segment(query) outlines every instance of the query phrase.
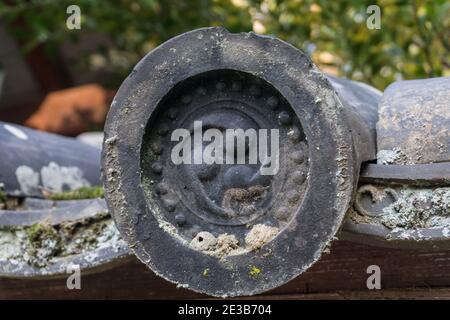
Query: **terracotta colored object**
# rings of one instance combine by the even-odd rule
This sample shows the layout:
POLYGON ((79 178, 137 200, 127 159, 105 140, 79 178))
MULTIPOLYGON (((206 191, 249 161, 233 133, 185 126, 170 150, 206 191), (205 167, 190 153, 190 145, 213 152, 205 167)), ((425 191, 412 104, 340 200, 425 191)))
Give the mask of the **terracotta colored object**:
POLYGON ((47 95, 37 111, 31 117, 26 120, 25 125, 39 130, 57 133, 71 136, 76 135, 89 130, 97 129, 101 129, 109 107, 111 93, 98 85, 85 85, 69 89, 53 92, 47 95))

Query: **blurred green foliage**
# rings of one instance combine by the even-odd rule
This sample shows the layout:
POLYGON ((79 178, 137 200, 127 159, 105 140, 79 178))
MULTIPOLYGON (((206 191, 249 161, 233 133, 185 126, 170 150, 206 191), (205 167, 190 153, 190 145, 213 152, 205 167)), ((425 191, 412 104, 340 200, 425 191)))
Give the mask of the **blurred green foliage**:
POLYGON ((60 42, 70 39, 76 41, 80 34, 94 32, 106 35, 111 40, 112 46, 102 48, 86 56, 87 68, 107 67, 119 84, 139 59, 150 50, 169 38, 186 31, 200 27, 221 25, 233 32, 252 31, 274 35, 291 43, 307 52, 324 71, 368 83, 382 89, 395 80, 443 76, 450 76, 450 2, 446 0, 415 1, 397 0, 345 0, 341 1, 321 0, 124 0, 103 1, 84 0, 12 1, 0 5, 0 15, 7 23, 12 33, 29 49, 42 43, 50 55, 60 42), (72 4, 79 5, 82 13, 81 30, 67 30, 66 25, 66 7, 72 4), (367 6, 377 4, 381 9, 381 29, 367 29, 367 6))

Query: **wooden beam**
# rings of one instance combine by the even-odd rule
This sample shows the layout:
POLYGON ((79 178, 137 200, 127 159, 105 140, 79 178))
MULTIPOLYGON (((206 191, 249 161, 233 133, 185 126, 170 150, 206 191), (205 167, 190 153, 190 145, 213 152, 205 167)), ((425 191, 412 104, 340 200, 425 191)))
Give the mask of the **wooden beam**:
MULTIPOLYGON (((320 261, 304 274, 283 286, 254 298, 299 299, 319 298, 332 299, 397 298, 450 298, 450 250, 429 251, 379 248, 345 241, 335 241, 331 249, 331 253, 322 257, 320 261), (367 290, 366 285, 367 275, 366 270, 369 265, 380 265, 382 290, 367 290)), ((0 299, 113 299, 162 299, 209 298, 203 295, 179 288, 157 276, 133 257, 127 262, 112 269, 95 274, 85 275, 81 278, 82 290, 67 290, 66 279, 36 280, 0 279, 0 299)))

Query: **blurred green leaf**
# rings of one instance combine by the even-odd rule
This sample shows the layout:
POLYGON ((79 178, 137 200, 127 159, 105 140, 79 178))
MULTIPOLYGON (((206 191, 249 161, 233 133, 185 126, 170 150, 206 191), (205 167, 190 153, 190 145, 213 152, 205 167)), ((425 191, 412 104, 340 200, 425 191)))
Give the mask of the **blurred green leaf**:
POLYGON ((339 1, 319 0, 116 0, 110 1, 75 0, 18 0, 0 4, 0 18, 5 21, 14 36, 22 42, 27 50, 43 43, 50 50, 57 50, 57 44, 66 41, 77 41, 77 34, 95 32, 107 35, 113 46, 100 48, 94 54, 94 58, 86 56, 81 64, 85 70, 96 68, 92 61, 105 61, 109 72, 115 75, 116 83, 120 83, 143 54, 170 38, 184 32, 200 27, 222 25, 233 32, 254 31, 274 35, 307 51, 315 62, 325 71, 367 82, 382 89, 395 80, 450 75, 450 3, 446 0, 343 0, 339 1), (67 30, 66 25, 66 7, 73 4, 79 5, 82 13, 82 31, 67 30), (370 30, 366 27, 367 7, 375 3, 381 7, 381 30, 370 30))

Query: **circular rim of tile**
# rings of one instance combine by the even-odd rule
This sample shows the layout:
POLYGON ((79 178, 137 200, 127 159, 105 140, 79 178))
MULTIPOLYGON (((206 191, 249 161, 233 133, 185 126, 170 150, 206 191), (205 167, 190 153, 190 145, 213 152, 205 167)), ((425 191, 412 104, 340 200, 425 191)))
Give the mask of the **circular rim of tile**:
POLYGON ((102 164, 106 199, 120 233, 137 257, 157 274, 181 287, 215 296, 237 296, 258 294, 283 285, 306 270, 318 260, 323 252, 330 244, 340 227, 351 200, 358 171, 350 128, 341 103, 329 82, 304 53, 291 45, 275 38, 248 33, 233 34, 222 28, 213 27, 194 30, 171 39, 145 56, 121 86, 113 102, 106 122, 102 164), (191 77, 215 70, 237 70, 257 76, 272 85, 291 105, 303 128, 309 147, 309 184, 302 202, 294 216, 274 238, 259 249, 242 254, 226 256, 220 259, 196 250, 173 235, 173 226, 161 223, 156 217, 159 213, 148 206, 141 183, 141 150, 147 124, 156 107, 173 86, 191 77), (114 176, 108 174, 108 168, 115 168, 114 176), (315 102, 317 97, 324 101, 319 106, 315 102))

